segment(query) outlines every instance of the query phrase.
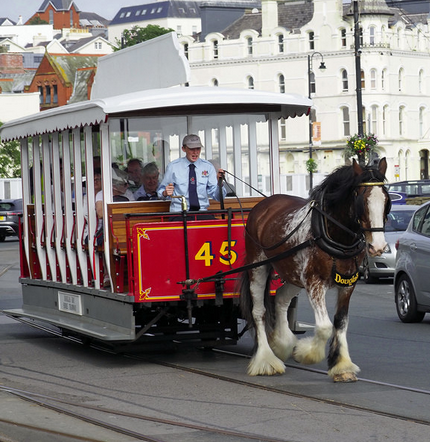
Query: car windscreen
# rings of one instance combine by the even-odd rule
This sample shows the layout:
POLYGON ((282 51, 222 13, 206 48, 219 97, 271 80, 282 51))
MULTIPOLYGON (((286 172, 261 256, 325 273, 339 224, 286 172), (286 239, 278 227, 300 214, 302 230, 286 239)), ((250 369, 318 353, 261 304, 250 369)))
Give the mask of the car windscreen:
POLYGON ((407 228, 410 220, 415 211, 416 210, 410 209, 412 210, 407 210, 397 211, 393 210, 389 213, 385 227, 386 232, 401 231, 405 231, 407 228))

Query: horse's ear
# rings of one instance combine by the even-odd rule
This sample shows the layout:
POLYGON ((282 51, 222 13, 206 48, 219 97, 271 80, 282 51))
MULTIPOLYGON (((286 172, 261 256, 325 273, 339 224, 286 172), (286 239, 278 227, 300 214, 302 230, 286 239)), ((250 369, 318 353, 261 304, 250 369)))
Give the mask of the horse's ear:
POLYGON ((353 164, 352 165, 354 173, 354 175, 361 175, 363 173, 363 169, 361 167, 354 158, 353 160, 353 164))
POLYGON ((381 159, 379 163, 379 171, 385 178, 385 174, 387 169, 387 164, 386 157, 385 157, 381 159))

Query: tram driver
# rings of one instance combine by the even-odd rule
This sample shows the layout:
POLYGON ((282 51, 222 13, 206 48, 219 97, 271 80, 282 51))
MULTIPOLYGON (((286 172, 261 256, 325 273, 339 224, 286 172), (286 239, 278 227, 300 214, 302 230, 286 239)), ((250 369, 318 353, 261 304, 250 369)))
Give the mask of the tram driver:
MULTIPOLYGON (((188 210, 193 211, 206 211, 209 206, 209 197, 220 202, 220 193, 218 183, 218 178, 223 177, 224 171, 221 169, 216 170, 214 166, 208 161, 200 158, 201 149, 203 147, 199 136, 194 134, 190 134, 184 137, 182 145, 182 151, 185 152, 185 156, 171 162, 167 167, 166 172, 158 190, 159 199, 171 199, 170 212, 181 212, 181 202, 179 198, 171 198, 173 196, 185 196, 187 203, 188 210)), ((227 192, 223 186, 222 189, 224 198, 227 192)))

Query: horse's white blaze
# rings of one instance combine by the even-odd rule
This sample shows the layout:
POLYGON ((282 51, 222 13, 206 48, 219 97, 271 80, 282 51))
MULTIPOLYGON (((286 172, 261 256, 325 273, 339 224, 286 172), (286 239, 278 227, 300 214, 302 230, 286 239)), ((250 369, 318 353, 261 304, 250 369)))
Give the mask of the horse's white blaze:
MULTIPOLYGON (((368 200, 368 204, 369 220, 371 228, 383 228, 385 220, 384 217, 385 199, 385 195, 381 187, 375 185, 371 190, 368 200)), ((370 245, 369 252, 372 256, 379 255, 383 252, 387 245, 385 238, 384 232, 371 232, 372 238, 370 245)))

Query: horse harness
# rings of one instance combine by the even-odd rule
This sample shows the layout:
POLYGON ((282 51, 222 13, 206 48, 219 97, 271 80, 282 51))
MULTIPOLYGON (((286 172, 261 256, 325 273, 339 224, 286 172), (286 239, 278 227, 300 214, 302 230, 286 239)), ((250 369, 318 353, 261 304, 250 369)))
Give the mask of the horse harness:
MULTIPOLYGON (((348 287, 354 285, 357 281, 359 276, 358 269, 358 262, 356 261, 357 271, 350 275, 343 275, 338 273, 336 269, 336 259, 348 259, 355 258, 363 251, 366 246, 364 234, 365 231, 378 232, 385 231, 385 227, 375 228, 365 228, 361 226, 357 216, 356 222, 359 226, 359 232, 354 232, 336 220, 324 210, 323 205, 324 192, 318 201, 314 200, 310 202, 309 210, 298 225, 285 237, 277 243, 264 248, 261 244, 255 243, 260 247, 264 250, 273 250, 285 243, 298 231, 307 217, 312 211, 311 226, 313 237, 297 245, 274 256, 261 261, 223 272, 219 272, 214 275, 196 280, 186 280, 179 283, 189 285, 214 280, 218 280, 222 277, 241 272, 251 270, 296 254, 299 251, 315 244, 322 250, 331 256, 333 260, 332 273, 334 281, 337 285, 348 287), (355 241, 350 245, 346 245, 338 243, 331 239, 327 231, 327 219, 338 227, 352 236, 355 241)), ((364 202, 362 203, 365 191, 365 189, 360 194, 356 191, 356 211, 360 212, 360 206, 364 208, 364 202)), ((385 189, 383 182, 375 181, 359 183, 358 188, 380 186, 385 189)), ((255 241, 249 234, 245 226, 245 233, 255 242, 255 241)), ((390 205, 386 210, 386 215, 389 213, 390 205)))

